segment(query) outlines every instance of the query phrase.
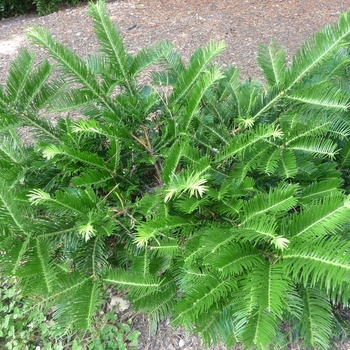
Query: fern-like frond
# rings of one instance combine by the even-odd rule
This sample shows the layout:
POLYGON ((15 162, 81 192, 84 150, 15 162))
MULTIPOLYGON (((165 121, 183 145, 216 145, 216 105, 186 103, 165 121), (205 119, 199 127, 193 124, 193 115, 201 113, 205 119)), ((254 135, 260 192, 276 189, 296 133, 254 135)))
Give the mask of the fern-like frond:
MULTIPOLYGON (((53 70, 53 66, 51 66, 47 60, 44 60, 30 73, 21 93, 18 99, 19 104, 23 110, 27 110, 30 106, 33 112, 37 111, 38 104, 37 102, 38 98, 40 102, 39 106, 43 104, 43 94, 39 97, 45 85, 48 86, 46 83, 50 76, 53 70)), ((59 89, 60 88, 56 85, 51 84, 50 92, 55 93, 55 89, 59 89)))
POLYGON ((303 188, 299 201, 304 204, 307 204, 315 200, 323 198, 327 196, 334 196, 338 198, 340 194, 340 188, 343 181, 340 179, 331 179, 315 182, 303 188))
POLYGON ((206 164, 204 157, 203 159, 202 166, 195 172, 190 173, 185 170, 178 174, 174 174, 171 176, 169 185, 165 188, 166 195, 164 199, 165 202, 169 201, 170 199, 179 197, 184 193, 188 193, 189 196, 202 197, 208 188, 205 184, 207 181, 208 176, 208 172, 210 169, 210 165, 206 164))
POLYGON ((290 89, 299 82, 304 79, 333 54, 342 46, 347 42, 350 32, 350 13, 348 12, 341 15, 338 23, 332 26, 329 25, 325 27, 303 44, 297 53, 293 56, 292 63, 287 72, 286 77, 286 86, 290 89))
MULTIPOLYGON (((165 80, 161 80, 158 82, 162 82, 166 84, 164 85, 174 85, 179 78, 182 77, 183 73, 184 72, 186 68, 184 63, 180 54, 173 49, 173 50, 166 51, 163 55, 160 61, 161 65, 165 67, 166 71, 164 76, 165 80)), ((153 75, 154 79, 157 75, 153 75)))
POLYGON ((308 205, 298 213, 296 213, 289 218, 284 230, 293 240, 305 239, 313 237, 320 237, 329 234, 334 234, 342 229, 343 225, 349 222, 350 206, 349 199, 344 199, 342 195, 323 197, 321 200, 314 202, 308 205))
POLYGON ((108 251, 106 246, 105 241, 102 236, 98 236, 91 239, 74 252, 74 262, 77 268, 81 271, 87 272, 93 276, 96 280, 99 277, 102 271, 108 264, 108 251))
POLYGON ((107 12, 103 1, 99 0, 96 4, 92 3, 89 4, 89 14, 94 22, 95 33, 100 45, 100 51, 104 53, 109 59, 113 67, 116 71, 115 73, 120 77, 130 93, 132 93, 132 89, 129 82, 130 76, 131 78, 129 65, 130 57, 124 48, 123 39, 116 27, 107 15, 107 12))
POLYGON ((98 199, 96 195, 92 189, 79 189, 67 188, 60 191, 56 191, 54 195, 50 195, 50 194, 42 190, 32 190, 28 197, 30 202, 34 205, 38 205, 45 204, 45 208, 54 215, 58 215, 62 216, 68 214, 68 213, 77 215, 81 215, 85 217, 89 212, 96 208, 96 204, 98 203, 98 199))
POLYGON ((130 73, 132 76, 136 76, 146 68, 151 65, 157 62, 162 58, 167 55, 169 51, 173 50, 173 45, 167 41, 163 41, 165 42, 160 42, 156 44, 155 48, 153 49, 149 47, 142 49, 134 56, 132 62, 130 66, 130 73))
POLYGON ((148 245, 152 239, 157 239, 158 234, 162 235, 166 235, 169 230, 181 229, 186 227, 190 227, 194 224, 178 216, 169 216, 164 217, 159 217, 147 222, 141 223, 137 228, 137 234, 135 238, 135 243, 140 247, 148 245))
POLYGON ((339 152, 338 146, 333 140, 329 139, 316 139, 313 137, 309 137, 307 138, 298 140, 290 143, 286 148, 298 152, 299 152, 311 155, 318 158, 328 158, 331 160, 335 159, 336 156, 339 152))
MULTIPOLYGON (((49 55, 56 60, 64 73, 65 79, 68 83, 80 83, 84 89, 90 90, 96 100, 100 100, 100 98, 103 93, 99 84, 94 74, 90 71, 85 62, 81 59, 72 51, 55 40, 45 28, 33 27, 28 31, 28 37, 31 39, 32 43, 48 51, 49 55)), ((105 104, 108 108, 108 104, 105 104)))
POLYGON ((242 133, 237 135, 229 141, 229 146, 223 147, 221 148, 219 153, 216 157, 215 161, 218 163, 233 157, 237 155, 241 155, 245 152, 249 150, 254 146, 260 141, 267 140, 272 139, 270 140, 281 138, 282 134, 280 130, 272 125, 266 126, 264 127, 261 123, 258 127, 251 131, 246 131, 242 133))
POLYGON ((173 256, 179 252, 179 244, 177 240, 175 239, 161 239, 163 240, 158 240, 152 245, 148 245, 148 249, 150 249, 153 255, 156 256, 173 256))
POLYGON ((183 155, 186 148, 187 143, 184 139, 182 143, 182 139, 181 137, 178 141, 174 142, 174 144, 168 149, 166 154, 165 155, 165 159, 163 167, 162 176, 163 182, 167 185, 170 181, 171 177, 175 174, 181 158, 183 155))
POLYGON ((90 105, 96 97, 90 89, 85 89, 80 88, 76 89, 70 89, 62 92, 58 95, 56 99, 53 100, 48 110, 50 112, 61 112, 70 111, 75 109, 78 110, 82 108, 87 105, 90 105))
POLYGON ((303 86, 301 89, 295 89, 286 95, 285 98, 292 101, 297 105, 300 105, 304 111, 308 109, 312 110, 313 112, 320 111, 329 110, 333 110, 334 112, 347 111, 349 106, 348 97, 342 90, 333 88, 329 83, 325 83, 324 86, 318 86, 310 87, 306 90, 303 86))
POLYGON ((286 66, 286 56, 285 49, 280 46, 275 39, 270 46, 261 45, 259 50, 258 55, 257 61, 262 70, 264 74, 265 78, 270 86, 279 85, 277 86, 283 87, 284 83, 286 66))
POLYGON ((324 286, 327 291, 337 291, 339 298, 343 292, 343 282, 350 278, 350 245, 339 237, 335 236, 336 237, 316 238, 308 242, 299 241, 291 243, 288 250, 283 257, 283 261, 285 265, 286 272, 292 277, 295 282, 302 283, 304 286, 309 285, 312 287, 324 286))
POLYGON ((238 90, 238 89, 241 85, 240 79, 239 79, 241 71, 239 68, 235 69, 231 66, 224 71, 224 77, 220 82, 219 88, 220 90, 220 85, 224 87, 220 91, 220 96, 219 100, 221 101, 225 100, 228 96, 232 95, 235 96, 234 92, 238 90))
POLYGON ((50 253, 51 247, 48 241, 36 239, 32 239, 27 251, 26 259, 18 270, 18 276, 23 278, 25 281, 25 289, 27 293, 33 293, 39 295, 49 295, 53 293, 56 282, 56 274, 54 266, 51 260, 51 255, 50 253))
POLYGON ((296 159, 294 152, 288 149, 284 149, 282 152, 282 156, 280 159, 278 171, 279 176, 283 179, 293 178, 297 174, 298 170, 296 159))
POLYGON ((120 269, 116 270, 108 270, 102 280, 107 283, 115 284, 122 290, 129 290, 131 297, 138 297, 153 291, 154 292, 161 288, 162 284, 162 280, 160 277, 156 277, 148 275, 144 275, 141 273, 128 273, 120 269))
POLYGON ((104 160, 91 152, 85 152, 77 150, 65 145, 58 146, 53 144, 49 146, 42 150, 44 158, 51 159, 58 156, 63 156, 67 162, 67 160, 74 162, 80 162, 87 165, 100 170, 101 171, 105 172, 106 169, 104 160))
POLYGON ((190 326, 201 314, 207 312, 212 306, 216 304, 222 299, 227 297, 231 292, 237 288, 237 281, 225 279, 223 281, 212 275, 210 275, 203 281, 201 285, 196 286, 187 294, 185 298, 180 299, 175 309, 176 316, 173 320, 173 324, 178 325, 183 325, 186 327, 190 326))
POLYGON ((249 241, 252 243, 257 244, 263 242, 269 243, 271 245, 276 249, 281 251, 287 248, 290 242, 289 239, 281 235, 277 235, 277 222, 273 216, 266 215, 264 216, 258 216, 244 224, 244 228, 241 228, 236 231, 237 238, 243 242, 249 241))
MULTIPOLYGON (((259 265, 263 263, 263 259, 257 248, 253 247, 251 244, 241 243, 234 242, 233 244, 227 245, 220 250, 220 254, 211 254, 206 257, 204 261, 210 264, 215 267, 221 276, 225 279, 235 275, 238 275, 254 269, 259 265)), ((232 235, 235 236, 234 233, 233 231, 232 235)))
POLYGON ((321 120, 306 120, 305 122, 295 123, 294 125, 295 119, 292 124, 290 120, 286 123, 282 123, 282 128, 284 132, 288 137, 285 143, 286 147, 290 144, 299 140, 305 139, 309 137, 321 137, 325 135, 331 126, 332 122, 331 120, 325 122, 321 120))
POLYGON ((15 232, 19 232, 25 235, 27 234, 27 222, 23 214, 26 212, 29 216, 29 209, 23 206, 19 205, 19 203, 10 191, 8 191, 8 185, 4 180, 0 180, 0 218, 3 224, 5 223, 15 232))
POLYGON ((188 214, 198 210, 200 211, 202 207, 204 208, 209 202, 210 201, 206 198, 199 198, 201 199, 194 197, 185 197, 177 200, 174 204, 175 208, 181 212, 188 214))
POLYGON ((280 149, 278 148, 274 150, 272 150, 269 146, 264 156, 260 157, 258 161, 257 168, 260 172, 270 175, 274 174, 277 168, 278 168, 279 162, 281 158, 282 153, 280 149))
MULTIPOLYGON (((208 227, 198 232, 199 236, 199 245, 201 253, 213 254, 213 256, 216 256, 216 252, 224 247, 234 241, 236 237, 231 231, 231 227, 219 226, 218 227, 212 226, 214 227, 208 227)), ((194 248, 189 245, 189 247, 194 248)))
POLYGON ((291 288, 291 282, 289 276, 285 274, 284 268, 280 263, 272 264, 265 261, 255 267, 249 275, 249 282, 245 287, 247 294, 247 298, 254 304, 254 308, 258 308, 262 311, 265 310, 281 320, 287 306, 287 301, 286 296, 291 288))
POLYGON ((30 242, 31 236, 29 233, 25 239, 19 240, 10 239, 4 242, 0 245, 4 251, 0 256, 0 271, 5 274, 15 276, 18 274, 18 270, 22 265, 25 259, 28 248, 30 242))
POLYGON ((177 288, 171 275, 170 278, 162 283, 162 287, 158 291, 147 294, 142 295, 138 298, 132 300, 136 309, 141 311, 147 313, 150 319, 151 324, 152 328, 156 327, 160 321, 164 320, 168 315, 172 313, 176 303, 177 297, 177 288))
POLYGON ((65 311, 67 313, 70 315, 73 325, 75 329, 90 329, 93 323, 93 314, 97 311, 97 307, 101 304, 102 299, 99 294, 101 287, 98 283, 90 279, 88 283, 84 284, 83 288, 77 290, 71 297, 70 303, 65 311))
POLYGON ((180 124, 182 130, 186 131, 191 123, 194 116, 197 111, 198 106, 203 97, 205 93, 209 88, 211 86, 218 80, 223 77, 221 73, 216 67, 206 71, 199 77, 197 79, 196 84, 192 88, 190 93, 191 95, 190 99, 187 101, 187 105, 183 112, 182 120, 180 124))
POLYGON ((287 211, 297 204, 297 199, 295 195, 299 185, 293 185, 282 183, 277 187, 270 190, 267 196, 263 195, 259 195, 247 202, 243 207, 240 226, 247 227, 244 225, 257 216, 271 212, 271 213, 275 213, 283 211, 287 211))
POLYGON ((25 49, 20 52, 16 58, 12 63, 9 70, 8 77, 6 85, 6 90, 7 96, 6 100, 14 104, 18 103, 21 96, 26 85, 33 65, 34 59, 34 55, 29 53, 28 50, 25 49))
POLYGON ((97 306, 102 302, 99 296, 99 286, 98 282, 92 281, 91 277, 74 272, 67 274, 61 275, 57 281, 59 288, 53 293, 47 297, 40 300, 39 303, 44 306, 48 305, 52 306, 53 314, 53 319, 58 321, 62 325, 66 327, 73 327, 73 329, 79 329, 80 327, 84 329, 89 325, 91 325, 92 319, 91 317, 95 311, 97 306), (91 318, 88 321, 87 317, 91 318))
POLYGON ((194 54, 191 57, 189 64, 187 68, 181 72, 173 91, 172 96, 174 106, 175 105, 189 94, 201 75, 207 68, 208 64, 211 63, 214 58, 221 53, 222 53, 225 48, 225 44, 222 42, 217 42, 211 41, 206 47, 202 48, 198 48, 194 54))
POLYGON ((278 326, 277 320, 274 315, 266 310, 262 311, 255 310, 249 318, 248 317, 247 323, 242 331, 241 338, 243 343, 250 348, 254 348, 258 350, 264 350, 268 348, 275 343, 278 326))
POLYGON ((309 286, 301 287, 300 292, 302 296, 304 304, 301 322, 301 334, 304 338, 304 343, 305 345, 320 349, 329 349, 331 334, 332 336, 332 327, 331 306, 326 294, 316 288, 310 288, 309 286))
POLYGON ((94 186, 98 188, 102 187, 102 188, 106 186, 111 179, 111 177, 110 173, 106 170, 107 171, 103 171, 100 169, 90 169, 82 173, 78 175, 80 176, 73 177, 71 181, 75 186, 80 187, 89 187, 94 186))
POLYGON ((345 145, 344 145, 339 153, 339 163, 342 168, 350 166, 350 139, 348 140, 347 141, 345 145))

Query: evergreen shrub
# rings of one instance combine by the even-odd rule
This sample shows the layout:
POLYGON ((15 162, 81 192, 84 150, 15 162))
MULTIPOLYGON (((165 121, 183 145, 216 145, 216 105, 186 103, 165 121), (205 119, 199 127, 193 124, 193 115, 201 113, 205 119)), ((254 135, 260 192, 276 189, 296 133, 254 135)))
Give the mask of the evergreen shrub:
POLYGON ((11 65, 7 82, 0 88, 0 228, 0 269, 4 276, 15 276, 32 308, 53 309, 55 320, 76 329, 89 328, 107 287, 112 284, 125 291, 136 309, 147 313, 154 327, 162 319, 170 317, 173 325, 201 334, 207 344, 223 341, 228 347, 240 342, 247 348, 264 349, 302 339, 305 346, 323 349, 331 347, 335 334, 347 334, 348 323, 342 319, 342 308, 348 305, 350 293, 350 176, 350 122, 349 113, 350 11, 341 15, 338 24, 324 28, 305 42, 287 65, 285 50, 276 42, 259 48, 258 61, 266 82, 240 80, 240 70, 232 67, 223 70, 212 62, 226 48, 223 42, 211 42, 195 51, 186 66, 169 41, 142 49, 134 57, 127 53, 121 36, 106 14, 104 3, 100 0, 89 7, 101 53, 81 58, 53 38, 46 29, 34 27, 27 33, 33 44, 46 52, 55 61, 54 66, 46 60, 34 65, 34 55, 24 49, 11 65), (64 117, 54 125, 44 118, 46 112, 67 112, 79 109, 82 119, 64 117), (151 75, 151 86, 139 84, 149 66, 156 63, 158 67, 151 75), (24 144, 17 132, 24 127, 34 140, 33 145, 24 144))
POLYGON ((41 15, 47 14, 55 11, 62 4, 71 3, 75 5, 84 0, 0 0, 0 19, 22 15, 27 14, 32 12, 36 12, 41 15))

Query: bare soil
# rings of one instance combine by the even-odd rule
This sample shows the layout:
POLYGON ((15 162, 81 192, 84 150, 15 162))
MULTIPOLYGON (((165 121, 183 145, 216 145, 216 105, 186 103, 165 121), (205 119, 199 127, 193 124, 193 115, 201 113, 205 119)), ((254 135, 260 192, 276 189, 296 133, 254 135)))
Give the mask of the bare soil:
MULTIPOLYGON (((259 44, 268 44, 275 38, 286 48, 288 60, 309 36, 325 25, 337 21, 340 13, 350 9, 350 0, 194 0, 122 0, 108 2, 107 7, 111 18, 121 31, 130 54, 134 54, 141 48, 165 39, 170 40, 185 59, 188 59, 198 46, 205 45, 210 39, 226 41, 227 49, 220 59, 222 66, 232 65, 242 68, 242 78, 260 77, 260 72, 255 62, 259 44)), ((98 48, 93 32, 92 22, 86 14, 86 5, 76 7, 65 7, 47 16, 29 15, 0 20, 0 83, 4 82, 10 64, 20 49, 29 45, 25 35, 26 28, 34 25, 47 27, 58 40, 72 49, 81 57, 96 52, 98 48)), ((120 315, 122 319, 132 318, 134 327, 141 331, 139 350, 198 350, 203 349, 199 338, 187 335, 181 330, 173 330, 166 321, 160 324, 155 335, 150 336, 148 320, 145 316, 127 311, 120 315)), ((336 349, 350 349, 350 341, 337 344, 336 349)), ((211 347, 212 350, 225 350, 226 348, 220 345, 211 347)), ((37 55, 39 60, 46 55, 38 50, 37 55)), ((300 349, 297 345, 292 349, 300 349)))

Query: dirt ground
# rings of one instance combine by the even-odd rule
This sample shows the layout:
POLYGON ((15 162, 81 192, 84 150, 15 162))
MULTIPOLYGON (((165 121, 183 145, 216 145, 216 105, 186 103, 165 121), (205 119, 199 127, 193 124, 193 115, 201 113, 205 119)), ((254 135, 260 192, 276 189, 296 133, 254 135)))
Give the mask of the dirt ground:
MULTIPOLYGON (((268 44, 275 38, 286 48, 288 59, 298 49, 301 43, 313 33, 325 25, 337 21, 339 14, 350 9, 350 0, 175 0, 122 0, 108 2, 107 6, 110 16, 122 33, 130 53, 134 54, 142 47, 153 44, 160 40, 167 39, 172 42, 184 58, 189 58, 197 47, 206 44, 210 39, 226 41, 227 49, 219 59, 223 66, 232 65, 242 68, 242 76, 255 78, 261 76, 255 62, 259 43, 268 44)), ((71 48, 81 56, 97 52, 97 43, 94 37, 92 23, 85 13, 86 5, 77 7, 65 7, 47 16, 27 15, 0 21, 0 84, 5 81, 7 71, 11 61, 20 49, 28 45, 25 35, 26 28, 34 25, 47 27, 58 40, 71 48)), ((203 348, 199 339, 195 337, 187 337, 184 332, 171 329, 168 322, 162 322, 154 336, 150 336, 148 323, 146 317, 138 314, 131 314, 127 312, 122 317, 132 317, 135 328, 141 331, 139 350, 199 350, 203 348)), ((350 349, 350 341, 337 345, 335 349, 350 349)), ((45 54, 39 50, 37 55, 40 60, 45 54)), ((225 350, 223 346, 217 346, 210 349, 225 350)), ((300 349, 296 346, 292 349, 300 349)))

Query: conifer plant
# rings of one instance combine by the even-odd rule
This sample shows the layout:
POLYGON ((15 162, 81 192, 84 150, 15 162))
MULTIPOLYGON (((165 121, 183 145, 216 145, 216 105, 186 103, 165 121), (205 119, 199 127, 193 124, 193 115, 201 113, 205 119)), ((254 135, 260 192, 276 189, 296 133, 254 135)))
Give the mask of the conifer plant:
POLYGON ((46 29, 33 27, 27 33, 34 46, 46 51, 55 64, 45 60, 37 64, 33 54, 24 49, 11 65, 6 83, 0 89, 0 227, 0 269, 3 276, 15 276, 32 308, 53 308, 55 318, 63 324, 79 328, 89 328, 109 284, 125 290, 135 309, 147 313, 153 325, 169 316, 174 326, 184 326, 188 331, 200 333, 207 345, 221 340, 229 347, 241 342, 245 348, 267 349, 301 339, 308 348, 330 349, 335 334, 346 334, 347 324, 340 316, 350 297, 350 117, 349 112, 350 12, 342 14, 337 24, 325 27, 304 43, 288 65, 285 50, 276 42, 260 48, 257 61, 264 75, 264 82, 241 80, 239 70, 232 67, 223 70, 212 62, 226 48, 223 42, 211 42, 194 52, 187 65, 168 41, 142 49, 134 56, 128 54, 121 35, 107 16, 103 0, 88 5, 101 53, 81 58, 53 38, 46 29), (45 113, 79 111, 81 118, 63 117, 53 124, 45 118, 45 113), (150 86, 139 84, 146 73, 152 77, 150 86), (23 141, 23 133, 31 136, 31 142, 23 141), (147 69, 155 63, 158 69, 147 69))

